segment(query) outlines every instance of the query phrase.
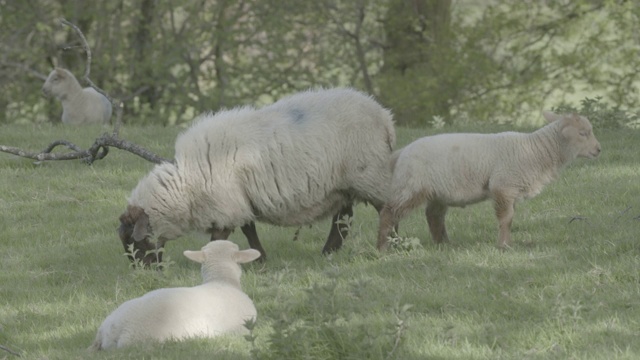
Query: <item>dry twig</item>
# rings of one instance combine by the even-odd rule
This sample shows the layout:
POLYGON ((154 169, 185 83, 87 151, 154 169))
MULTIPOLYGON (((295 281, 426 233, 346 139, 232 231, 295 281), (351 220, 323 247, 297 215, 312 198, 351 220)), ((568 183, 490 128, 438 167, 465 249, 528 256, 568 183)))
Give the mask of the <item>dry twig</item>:
POLYGON ((10 354, 14 355, 18 357, 22 357, 21 356, 19 353, 12 350, 2 345, 0 345, 0 349, 10 353, 10 354))

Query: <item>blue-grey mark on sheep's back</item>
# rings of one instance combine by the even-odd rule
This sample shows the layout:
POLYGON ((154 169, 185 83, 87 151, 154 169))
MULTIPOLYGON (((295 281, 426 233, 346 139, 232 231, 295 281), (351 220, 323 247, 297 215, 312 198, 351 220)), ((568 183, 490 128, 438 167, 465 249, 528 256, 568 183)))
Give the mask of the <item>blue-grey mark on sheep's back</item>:
POLYGON ((305 118, 305 112, 302 110, 294 108, 294 109, 289 110, 289 114, 291 117, 293 122, 296 123, 300 123, 304 122, 305 118))

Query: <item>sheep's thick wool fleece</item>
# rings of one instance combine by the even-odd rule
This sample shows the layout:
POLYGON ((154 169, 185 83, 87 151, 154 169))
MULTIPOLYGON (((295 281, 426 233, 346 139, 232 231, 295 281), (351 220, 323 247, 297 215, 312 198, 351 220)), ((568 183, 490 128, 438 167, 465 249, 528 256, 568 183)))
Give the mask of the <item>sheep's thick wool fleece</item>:
POLYGON ((255 220, 281 225, 302 225, 332 214, 349 201, 356 200, 378 202, 386 200, 386 192, 391 179, 389 160, 390 153, 395 144, 395 134, 391 113, 382 107, 370 97, 348 88, 302 92, 260 109, 245 107, 200 116, 191 127, 179 136, 176 142, 175 164, 160 164, 139 183, 129 199, 129 204, 143 207, 148 214, 154 233, 170 237, 178 236, 189 228, 206 231, 213 223, 219 228, 233 228, 255 220))

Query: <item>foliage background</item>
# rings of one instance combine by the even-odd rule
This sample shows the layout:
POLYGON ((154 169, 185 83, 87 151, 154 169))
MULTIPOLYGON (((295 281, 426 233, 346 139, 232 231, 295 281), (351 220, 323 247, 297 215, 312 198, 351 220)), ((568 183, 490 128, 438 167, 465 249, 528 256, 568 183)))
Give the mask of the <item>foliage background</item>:
POLYGON ((640 7, 635 1, 613 0, 508 1, 504 0, 329 0, 307 1, 283 0, 127 0, 105 1, 59 0, 0 1, 0 123, 59 122, 60 103, 40 97, 40 87, 53 65, 67 67, 78 76, 84 71, 84 55, 79 50, 76 35, 57 21, 61 16, 78 25, 89 41, 93 52, 92 80, 113 96, 125 99, 126 123, 167 125, 187 122, 200 112, 238 105, 267 103, 293 92, 317 86, 352 86, 370 93, 395 112, 398 123, 413 126, 431 124, 435 115, 448 124, 465 120, 497 123, 529 123, 537 121, 542 107, 598 96, 621 112, 635 112, 638 104, 638 66, 640 7))

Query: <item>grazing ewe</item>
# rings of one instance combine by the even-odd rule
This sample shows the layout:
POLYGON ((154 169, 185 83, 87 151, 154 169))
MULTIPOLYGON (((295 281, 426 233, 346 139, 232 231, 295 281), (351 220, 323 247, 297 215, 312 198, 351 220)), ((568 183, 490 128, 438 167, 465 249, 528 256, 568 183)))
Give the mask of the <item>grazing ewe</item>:
POLYGON ((323 250, 324 254, 339 249, 348 230, 346 225, 336 221, 351 214, 354 201, 369 202, 379 210, 386 201, 386 194, 391 178, 390 155, 395 142, 395 133, 391 114, 370 97, 350 89, 330 89, 301 92, 260 109, 245 107, 200 116, 191 127, 176 138, 175 163, 161 163, 140 181, 129 197, 127 210, 120 217, 119 235, 126 251, 133 244, 136 258, 147 264, 161 260, 161 253, 144 255, 147 251, 162 248, 167 240, 174 239, 193 229, 211 234, 211 240, 226 239, 234 227, 241 227, 252 248, 259 250, 264 260, 265 254, 256 233, 254 221, 261 221, 276 225, 297 226, 310 223, 334 214, 330 232, 323 250), (155 245, 150 241, 151 237, 158 239, 155 245))
POLYGON ((201 264, 203 284, 195 287, 167 288, 152 291, 138 298, 127 301, 121 305, 104 320, 90 349, 95 350, 119 348, 148 340, 164 341, 173 339, 178 340, 197 337, 213 337, 221 335, 247 332, 244 324, 246 320, 255 319, 257 313, 253 302, 241 289, 240 280, 242 271, 238 264, 247 263, 261 256, 257 250, 251 249, 240 251, 237 245, 227 240, 212 241, 199 251, 183 251, 186 257, 201 264))
POLYGON ((62 102, 63 109, 62 118, 62 123, 75 125, 82 124, 107 124, 111 118, 112 108, 110 101, 104 96, 91 87, 88 87, 83 89, 73 74, 65 69, 59 68, 55 68, 49 75, 42 89, 43 94, 48 97, 52 96, 58 99, 62 102))
POLYGON ((488 199, 493 199, 499 226, 498 246, 507 248, 511 242, 510 228, 514 213, 516 200, 531 198, 540 193, 543 187, 557 177, 561 169, 577 157, 595 158, 600 154, 601 148, 592 131, 592 127, 587 118, 577 115, 559 115, 544 111, 544 116, 550 123, 531 134, 511 132, 492 134, 444 134, 420 138, 392 155, 393 176, 388 202, 380 213, 380 223, 377 247, 381 251, 388 247, 388 235, 392 227, 412 209, 427 202, 426 215, 432 238, 437 244, 448 240, 445 224, 445 215, 449 206, 462 207, 488 199))

